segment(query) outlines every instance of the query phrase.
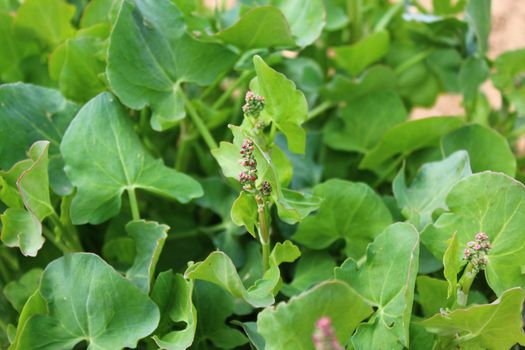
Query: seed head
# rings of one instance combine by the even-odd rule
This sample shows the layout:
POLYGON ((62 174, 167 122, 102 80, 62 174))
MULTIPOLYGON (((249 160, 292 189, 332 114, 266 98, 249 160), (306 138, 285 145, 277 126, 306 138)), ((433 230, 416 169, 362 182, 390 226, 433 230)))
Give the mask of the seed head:
POLYGON ((261 184, 260 191, 264 196, 268 196, 271 194, 272 188, 270 183, 266 180, 261 184))
POLYGON ((475 240, 467 242, 467 247, 464 251, 463 259, 468 261, 472 264, 473 268, 473 272, 476 273, 484 269, 487 265, 489 261, 487 255, 491 247, 491 243, 487 234, 483 232, 480 232, 475 235, 475 240))
POLYGON ((264 97, 256 95, 251 91, 248 91, 245 96, 245 103, 242 108, 243 111, 246 116, 251 117, 258 118, 265 105, 265 101, 264 97))

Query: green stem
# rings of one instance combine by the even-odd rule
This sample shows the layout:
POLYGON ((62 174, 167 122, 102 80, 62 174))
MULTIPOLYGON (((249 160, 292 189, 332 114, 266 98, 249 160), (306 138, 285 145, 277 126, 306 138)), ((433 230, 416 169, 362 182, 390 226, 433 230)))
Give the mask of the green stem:
POLYGON ((428 49, 417 54, 402 63, 402 64, 395 68, 395 72, 398 76, 413 66, 427 58, 432 52, 433 51, 432 49, 428 49))
POLYGON ((140 220, 140 214, 138 206, 138 204, 134 188, 128 188, 127 190, 131 209, 132 217, 133 220, 140 220))
POLYGON ((43 233, 44 237, 54 245, 61 251, 65 254, 74 252, 75 250, 69 247, 60 240, 49 228, 45 227, 43 227, 43 233))
POLYGON ((400 154, 389 166, 386 171, 382 173, 380 177, 374 182, 373 187, 376 188, 384 182, 399 165, 406 156, 405 154, 400 154))
POLYGON ((229 72, 225 72, 221 74, 213 81, 213 83, 206 88, 200 95, 200 99, 203 100, 207 97, 208 97, 211 92, 215 89, 228 73, 229 72))
POLYGON ((348 16, 350 19, 350 35, 351 43, 354 43, 360 40, 362 36, 362 28, 363 30, 362 21, 362 0, 347 0, 347 8, 348 16))
POLYGON ((81 251, 83 250, 77 235, 76 230, 68 229, 60 219, 56 213, 52 213, 48 218, 53 226, 54 230, 58 231, 58 237, 53 232, 53 237, 55 242, 60 242, 60 244, 64 244, 67 248, 69 252, 81 251))
POLYGON ((1 319, 0 320, 0 329, 1 329, 3 333, 7 333, 7 326, 5 322, 1 319))
POLYGON ((327 110, 335 106, 335 104, 329 101, 324 101, 324 102, 320 104, 311 110, 308 114, 307 120, 308 120, 312 119, 321 114, 327 110))
POLYGON ((210 132, 205 124, 195 109, 192 103, 188 98, 184 92, 182 92, 181 95, 182 96, 187 110, 193 123, 196 127, 202 137, 210 149, 211 150, 218 148, 218 146, 210 132))
POLYGON ((235 82, 230 85, 219 98, 212 106, 212 109, 218 109, 229 99, 233 92, 249 78, 251 77, 252 73, 251 71, 244 71, 235 82))
POLYGON ((398 1, 395 5, 391 6, 388 10, 381 18, 376 24, 374 27, 374 32, 376 32, 384 30, 391 21, 403 8, 403 1, 398 1))
POLYGON ((263 270, 265 272, 269 269, 270 247, 269 227, 268 226, 266 211, 266 205, 263 200, 260 195, 256 195, 256 199, 258 208, 259 230, 259 239, 262 246, 262 250, 263 270), (262 199, 257 199, 257 197, 258 197, 262 199))
POLYGON ((0 254, 0 274, 3 280, 7 283, 11 280, 11 277, 9 272, 6 266, 2 260, 2 256, 0 254))
POLYGON ((478 272, 475 272, 472 264, 469 262, 458 284, 457 297, 456 303, 458 307, 459 306, 463 307, 467 305, 468 297, 469 292, 472 284, 478 272))

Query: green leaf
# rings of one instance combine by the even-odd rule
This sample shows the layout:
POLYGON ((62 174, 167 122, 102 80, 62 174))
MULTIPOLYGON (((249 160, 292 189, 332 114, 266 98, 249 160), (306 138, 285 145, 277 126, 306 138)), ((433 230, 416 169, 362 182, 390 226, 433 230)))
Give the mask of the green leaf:
POLYGON ((378 349, 396 349, 409 346, 409 328, 419 256, 419 234, 415 227, 407 223, 397 223, 390 226, 369 245, 367 251, 366 262, 357 270, 352 273, 345 273, 343 279, 372 305, 377 308, 375 314, 367 323, 360 326, 351 341, 356 350, 373 348, 378 349))
POLYGON ((18 325, 16 331, 15 337, 11 344, 8 350, 18 350, 22 348, 19 346, 21 338, 24 334, 27 325, 29 320, 31 320, 33 316, 37 315, 41 315, 46 313, 48 309, 47 308, 46 301, 37 289, 29 298, 23 307, 18 320, 18 325))
POLYGON ((0 11, 0 41, 2 44, 0 47, 0 80, 7 82, 15 81, 23 79, 23 74, 20 69, 19 65, 24 53, 15 35, 14 24, 14 17, 7 13, 2 12, 0 11))
POLYGON ((339 46, 333 48, 335 54, 334 59, 337 64, 348 72, 350 75, 355 76, 362 72, 369 65, 379 60, 387 54, 390 48, 390 34, 386 31, 379 31, 371 34, 352 45, 339 46))
POLYGON ((155 270, 156 265, 167 237, 168 226, 159 224, 155 222, 141 220, 129 222, 126 226, 126 232, 135 242, 136 253, 133 265, 126 271, 126 277, 136 286, 145 293, 149 293, 155 270))
POLYGON ((290 25, 291 31, 296 40, 297 45, 304 47, 310 45, 319 37, 326 22, 326 12, 322 0, 271 0, 270 3, 276 5, 284 14, 290 25))
POLYGON ((463 123, 461 119, 454 117, 435 117, 408 121, 395 126, 390 129, 385 133, 376 147, 366 154, 359 166, 360 168, 378 171, 384 167, 394 164, 392 158, 397 155, 400 157, 406 157, 416 150, 430 146, 435 145, 441 136, 446 134, 455 129, 459 128, 463 123))
POLYGON ((136 348, 138 340, 150 334, 156 327, 159 321, 159 311, 156 305, 144 294, 97 256, 93 254, 77 253, 60 258, 48 265, 42 277, 39 292, 46 305, 45 311, 36 312, 28 318, 24 327, 20 329, 19 344, 13 349, 40 349, 44 350, 71 348, 85 339, 89 344, 89 349, 113 350, 125 347, 136 348))
POLYGON ((498 172, 502 172, 513 177, 516 172, 516 160, 509 146, 507 139, 494 130, 490 128, 477 124, 471 124, 453 131, 442 138, 441 143, 442 155, 447 156, 458 150, 466 150, 469 154, 473 172, 479 172, 487 170, 498 172))
POLYGON ((257 237, 257 233, 258 213, 257 204, 253 195, 249 194, 244 191, 242 191, 234 202, 231 208, 231 218, 234 224, 238 226, 245 226, 248 232, 255 238, 257 237))
POLYGON ((54 192, 63 196, 72 192, 72 186, 63 171, 63 161, 60 155, 59 146, 64 132, 77 110, 77 106, 67 101, 58 91, 28 84, 17 83, 15 84, 8 84, 0 86, 0 123, 6 127, 0 128, 0 169, 7 169, 14 165, 18 160, 25 159, 25 154, 32 144, 39 140, 46 140, 50 142, 49 149, 49 163, 50 185, 54 192))
POLYGON ((426 225, 432 222, 432 213, 439 209, 447 209, 445 202, 446 196, 457 181, 471 174, 468 154, 464 151, 457 151, 441 161, 426 163, 419 169, 409 188, 407 187, 404 166, 400 171, 393 181, 392 185, 394 195, 397 201, 399 207, 406 218, 419 229, 423 229, 426 225))
POLYGON ((104 82, 99 77, 104 72, 105 66, 104 58, 106 47, 106 39, 109 33, 109 27, 105 25, 100 25, 90 30, 84 30, 82 34, 66 41, 55 50, 50 57, 49 66, 50 74, 53 79, 58 81, 62 93, 67 97, 77 101, 85 102, 106 89, 104 82))
POLYGON ((519 343, 525 346, 525 335, 522 330, 523 324, 521 315, 525 293, 521 288, 514 288, 506 291, 493 303, 486 305, 477 305, 462 309, 455 310, 444 315, 438 314, 429 319, 419 322, 428 331, 446 337, 453 338, 456 346, 467 349, 486 349, 503 350, 510 349, 514 344, 519 343))
POLYGON ((37 38, 50 47, 55 47, 66 39, 74 35, 75 30, 71 22, 75 13, 75 7, 63 0, 25 0, 18 10, 15 19, 15 26, 19 29, 29 32, 33 36, 37 38))
POLYGON ((280 10, 272 6, 261 6, 253 9, 247 12, 233 25, 216 34, 217 38, 224 42, 238 47, 245 51, 250 49, 271 47, 294 46, 295 42, 286 19, 280 10))
POLYGON ((448 285, 447 281, 424 275, 419 275, 416 280, 417 292, 417 302, 421 305, 424 315, 428 317, 432 316, 440 312, 441 309, 445 310, 447 308, 452 307, 452 299, 448 299, 447 294, 448 285))
POLYGON ((222 73, 230 69, 235 62, 237 56, 220 44, 198 41, 185 33, 186 26, 183 19, 183 14, 171 0, 159 0, 154 2, 143 0, 124 0, 110 38, 108 57, 107 76, 112 90, 126 106, 138 110, 150 105, 153 111, 151 124, 154 129, 160 131, 170 128, 185 116, 183 97, 180 83, 188 82, 204 85, 210 84, 222 73), (133 60, 128 59, 133 56, 133 60))
POLYGON ((345 284, 339 281, 329 281, 321 284, 297 296, 293 297, 286 303, 281 303, 274 307, 268 308, 259 313, 257 321, 258 332, 263 336, 266 344, 265 350, 296 350, 303 349, 314 350, 314 345, 312 338, 316 321, 325 316, 330 317, 339 343, 345 344, 359 323, 372 313, 372 309, 355 291, 345 284), (343 310, 351 311, 345 313, 343 310))
POLYGON ((447 242, 448 246, 443 256, 444 275, 446 279, 448 284, 447 293, 447 298, 455 297, 455 294, 457 290, 457 284, 458 282, 457 277, 460 270, 461 264, 460 255, 461 253, 457 238, 457 234, 455 231, 452 236, 447 242))
POLYGON ((274 303, 274 292, 280 281, 280 276, 279 265, 284 262, 294 262, 300 255, 300 250, 288 240, 283 243, 277 243, 272 251, 270 255, 270 267, 261 279, 257 281, 250 288, 246 289, 236 270, 235 266, 228 256, 222 252, 218 251, 211 253, 203 262, 199 262, 189 266, 185 273, 186 278, 202 280, 210 282, 220 286, 234 296, 242 299, 254 307, 264 307, 274 303))
POLYGON ((155 160, 146 152, 133 128, 125 110, 111 94, 103 93, 88 102, 78 113, 65 134, 61 146, 61 150, 66 163, 66 172, 72 183, 78 188, 71 206, 71 218, 74 224, 90 223, 95 224, 103 222, 120 212, 122 194, 125 190, 132 191, 138 187, 154 194, 185 203, 192 199, 202 195, 202 189, 198 182, 188 176, 165 166, 161 160, 155 160))
POLYGON ((161 312, 161 317, 158 328, 153 338, 160 348, 170 350, 185 350, 191 345, 194 339, 197 323, 197 312, 192 302, 193 282, 185 280, 181 274, 174 274, 171 270, 160 273, 155 282, 152 292, 151 297, 158 305, 161 312), (179 324, 184 323, 184 329, 171 330, 173 324, 179 324))
POLYGON ((522 268, 525 264, 525 247, 521 232, 521 228, 525 221, 525 212, 523 208, 525 201, 525 187, 520 183, 504 174, 487 172, 470 176, 458 182, 447 196, 446 203, 449 209, 446 213, 442 214, 434 224, 426 227, 421 236, 422 241, 437 258, 443 256, 447 247, 447 241, 456 231, 459 248, 465 247, 467 242, 473 240, 476 233, 485 232, 489 237, 492 247, 488 253, 489 264, 484 272, 489 285, 499 297, 506 289, 518 286, 525 286, 525 278, 522 272, 522 268))
POLYGON ((489 36, 491 28, 491 6, 492 0, 479 0, 475 1, 468 1, 465 11, 465 18, 469 25, 470 29, 476 37, 477 50, 480 55, 483 56, 487 53, 489 46, 489 36))
POLYGON ((525 78, 523 74, 525 70, 525 49, 506 52, 497 57, 494 64, 496 71, 492 76, 492 80, 495 87, 497 88, 514 103, 518 112, 521 116, 525 115, 525 78))
POLYGON ((400 97, 396 94, 392 92, 378 92, 363 96, 348 103, 344 108, 340 109, 339 118, 330 120, 323 131, 324 135, 323 140, 330 147, 337 150, 346 151, 354 151, 365 153, 374 147, 378 143, 385 132, 390 128, 406 120, 407 118, 407 112, 400 97), (381 104, 376 102, 381 100, 381 104))
POLYGON ((348 181, 333 179, 314 187, 314 195, 321 197, 323 201, 317 213, 308 217, 300 224, 292 239, 312 249, 322 249, 329 246, 338 239, 344 239, 346 243, 345 251, 347 256, 358 259, 365 253, 367 245, 392 222, 391 214, 381 198, 367 185, 363 183, 353 183, 348 181))
POLYGON ((0 217, 2 225, 1 239, 4 244, 9 247, 19 247, 23 255, 28 256, 36 256, 38 251, 43 246, 44 240, 42 236, 42 227, 40 222, 36 217, 26 210, 18 208, 8 208, 0 217))
POLYGON ((296 265, 292 281, 288 284, 284 284, 281 291, 284 294, 289 297, 300 294, 301 292, 309 289, 313 286, 325 280, 331 279, 333 274, 333 270, 336 266, 335 259, 328 253, 320 251, 307 251, 305 254, 304 252, 296 265))
POLYGON ((39 268, 34 268, 23 274, 21 278, 16 281, 12 281, 5 285, 3 292, 6 298, 12 305, 17 312, 21 312, 24 305, 31 295, 37 290, 42 274, 43 270, 39 268))
POLYGON ((257 76, 250 84, 251 89, 257 94, 265 98, 265 107, 261 116, 266 119, 270 119, 286 137, 288 142, 288 149, 295 153, 304 153, 306 136, 305 132, 300 125, 306 120, 308 108, 306 100, 302 92, 296 89, 295 85, 292 81, 287 79, 284 75, 274 70, 265 63, 262 58, 258 56, 254 56, 253 61, 257 76))

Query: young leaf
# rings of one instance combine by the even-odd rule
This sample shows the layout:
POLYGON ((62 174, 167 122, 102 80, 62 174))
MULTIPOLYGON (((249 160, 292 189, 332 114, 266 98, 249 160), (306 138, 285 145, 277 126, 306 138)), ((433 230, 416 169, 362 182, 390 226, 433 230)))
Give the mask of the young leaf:
POLYGON ((265 98, 265 107, 262 113, 262 118, 269 118, 287 138, 289 150, 295 153, 304 153, 306 136, 305 132, 300 125, 306 120, 308 108, 306 100, 302 92, 296 89, 295 85, 292 81, 287 79, 284 75, 274 70, 265 63, 262 58, 258 56, 254 56, 253 61, 257 77, 251 82, 250 86, 255 93, 265 98))
POLYGON ((138 340, 150 334, 157 326, 159 319, 159 309, 149 298, 96 255, 84 253, 78 253, 60 258, 48 265, 42 277, 39 293, 47 306, 45 310, 40 310, 27 319, 25 326, 19 329, 19 343, 12 349, 36 349, 49 350, 61 348, 73 348, 78 343, 86 339, 90 349, 117 349, 125 347, 136 348, 138 340))
POLYGON ((463 123, 460 118, 452 117, 435 117, 408 121, 393 127, 386 132, 377 146, 367 153, 359 165, 360 168, 378 171, 385 167, 392 164, 392 158, 397 155, 405 157, 409 155, 416 150, 436 144, 441 136, 446 134, 455 129, 459 128, 463 123))
POLYGON ((405 223, 397 223, 390 226, 368 246, 366 261, 357 271, 344 274, 343 279, 372 305, 378 308, 369 322, 360 326, 351 340, 356 350, 373 348, 378 349, 395 349, 409 346, 409 327, 413 301, 415 283, 418 269, 419 249, 419 233, 412 225, 405 223))
POLYGON ((523 324, 521 313, 525 296, 525 292, 520 288, 514 288, 506 291, 493 303, 486 305, 476 305, 452 311, 445 315, 439 314, 418 323, 428 331, 444 337, 452 338, 455 346, 467 349, 484 349, 507 350, 517 343, 525 346, 525 335, 522 328, 523 324))
POLYGON ((495 130, 476 124, 464 126, 444 136, 441 141, 441 147, 443 155, 447 156, 458 150, 466 150, 469 154, 473 172, 481 172, 486 170, 490 170, 496 172, 502 172, 510 176, 514 176, 516 172, 516 160, 507 140, 495 130))
POLYGON ((447 158, 440 161, 428 163, 424 164, 418 171, 409 188, 406 183, 404 166, 400 171, 393 181, 392 185, 394 195, 403 214, 410 222, 420 229, 422 229, 428 224, 432 222, 432 213, 438 209, 446 209, 445 199, 447 195, 456 182, 463 178, 472 174, 470 167, 468 154, 464 151, 459 151, 452 154, 447 158))
POLYGON ((9 247, 19 247, 23 255, 28 256, 36 256, 38 251, 43 245, 45 240, 42 236, 42 227, 40 222, 36 217, 26 210, 18 208, 8 208, 4 213, 0 215, 0 219, 2 224, 1 239, 4 244, 9 247))
POLYGON ((522 268, 525 264, 525 247, 520 229, 525 223, 525 212, 523 208, 525 201, 525 187, 520 183, 504 174, 488 172, 470 175, 456 184, 447 197, 446 201, 449 211, 441 215, 435 223, 427 227, 421 234, 422 241, 436 257, 442 257, 447 247, 447 241, 455 231, 459 247, 465 247, 467 242, 472 241, 475 235, 480 232, 485 232, 489 237, 492 247, 488 253, 488 265, 485 272, 488 284, 499 296, 507 289, 519 286, 525 286, 525 278, 522 272, 522 268))
POLYGON ((39 268, 34 268, 27 272, 17 281, 12 281, 5 285, 3 292, 6 298, 12 305, 16 311, 21 312, 24 305, 29 298, 37 289, 39 285, 43 270, 39 268))
POLYGON ((23 56, 23 51, 19 44, 19 41, 15 35, 14 24, 14 17, 7 13, 0 11, 0 42, 4 43, 0 47, 0 79, 4 82, 9 82, 23 79, 23 74, 20 69, 19 63, 23 56))
POLYGON ((255 238, 257 237, 257 230, 258 217, 257 204, 253 195, 247 193, 242 191, 239 196, 234 202, 231 208, 231 218, 233 223, 238 226, 245 226, 247 231, 255 238))
POLYGON ((492 78, 493 84, 507 97, 515 104, 517 110, 520 115, 525 115, 525 88, 523 72, 525 71, 525 49, 520 49, 518 50, 506 52, 497 57, 494 64, 496 71, 492 78))
POLYGON ((235 266, 227 255, 219 251, 211 253, 204 261, 192 265, 185 271, 185 277, 188 278, 202 280, 210 282, 222 287, 235 297, 241 298, 254 307, 264 307, 274 303, 274 292, 280 281, 280 276, 279 265, 284 262, 294 262, 300 255, 300 250, 288 240, 283 243, 277 243, 270 255, 270 269, 264 274, 263 278, 255 282, 253 286, 247 289, 244 286, 237 272, 235 266))
POLYGON ((131 191, 138 188, 185 203, 192 199, 202 195, 202 189, 198 182, 188 176, 165 166, 161 160, 155 160, 146 152, 133 128, 125 110, 111 94, 103 93, 94 98, 81 109, 66 132, 61 145, 61 150, 66 163, 66 171, 71 181, 77 188, 77 193, 73 200, 71 208, 71 220, 76 224, 90 223, 95 224, 103 222, 117 214, 120 210, 122 193, 126 190, 131 191))
POLYGON ((380 31, 371 34, 353 45, 335 47, 334 50, 335 55, 334 59, 336 63, 347 71, 350 75, 355 76, 362 72, 363 69, 385 56, 388 52, 390 48, 390 34, 386 31, 380 31))
POLYGON ((185 33, 186 25, 183 18, 183 14, 171 0, 159 0, 154 2, 143 0, 124 0, 110 38, 108 55, 107 76, 113 91, 126 106, 137 110, 149 105, 153 111, 151 122, 153 129, 160 131, 170 128, 185 116, 184 105, 180 83, 188 82, 204 85, 211 84, 221 73, 230 69, 236 61, 236 55, 222 45, 197 40, 185 33), (133 61, 128 58, 134 56, 133 61))
POLYGON ((282 13, 278 8, 271 6, 261 6, 253 9, 247 12, 233 25, 216 34, 216 37, 226 43, 236 46, 245 51, 250 49, 271 47, 294 46, 295 42, 286 19, 282 13))
POLYGON ((192 302, 193 282, 185 280, 181 274, 174 274, 171 270, 160 273, 155 282, 152 292, 151 297, 157 304, 161 312, 161 318, 157 329, 153 338, 160 348, 170 350, 185 350, 191 345, 194 339, 197 323, 197 315, 196 310, 192 302), (172 323, 185 323, 185 328, 171 331, 172 323))
POLYGON ((300 223, 296 233, 293 237, 294 240, 312 249, 322 249, 329 246, 338 239, 343 238, 346 243, 345 251, 347 256, 358 259, 365 253, 367 245, 392 222, 391 214, 382 200, 368 185, 361 183, 354 183, 343 180, 332 179, 314 187, 314 195, 323 198, 319 211, 315 214, 308 217, 300 223))
POLYGON ((135 242, 136 253, 133 265, 126 271, 126 277, 136 286, 145 293, 149 293, 150 286, 154 275, 156 265, 167 237, 168 226, 159 224, 155 222, 149 222, 142 220, 129 222, 126 226, 127 233, 135 242))
POLYGON ((450 239, 447 242, 448 245, 443 257, 444 275, 447 281, 448 285, 447 294, 447 298, 455 297, 455 294, 457 290, 457 282, 458 284, 457 276, 460 271, 461 263, 460 256, 461 252, 458 243, 457 237, 457 233, 454 233, 450 239))
POLYGON ((281 303, 274 307, 267 308, 258 314, 257 325, 258 331, 264 338, 266 345, 265 350, 283 350, 314 349, 312 338, 316 321, 325 316, 330 317, 338 340, 344 345, 359 323, 372 313, 371 307, 352 289, 344 283, 337 281, 327 281, 297 296, 293 297, 286 303, 281 303))
POLYGON ((26 157, 25 153, 33 143, 39 140, 46 140, 50 142, 49 149, 49 163, 50 185, 54 192, 63 196, 72 192, 72 186, 63 171, 63 160, 60 155, 59 148, 62 136, 77 110, 77 106, 67 101, 58 91, 28 84, 18 83, 14 84, 8 84, 0 86, 0 122, 4 127, 0 128, 0 169, 8 169, 18 161, 26 157))
POLYGON ((330 147, 337 150, 348 151, 354 151, 365 153, 374 147, 378 143, 385 132, 390 128, 406 120, 407 118, 407 112, 400 97, 396 93, 389 91, 384 92, 371 93, 358 99, 349 102, 348 105, 340 110, 339 118, 330 120, 323 131, 324 135, 323 140, 330 147), (381 104, 376 102, 381 100, 381 104))
POLYGON ((440 312, 441 309, 452 307, 452 299, 448 299, 448 285, 447 281, 423 275, 419 275, 416 280, 417 298, 417 302, 421 305, 424 315, 428 317, 432 316, 440 312))
POLYGON ((471 29, 476 37, 477 50, 479 54, 483 56, 487 53, 489 46, 489 37, 491 26, 491 6, 492 0, 479 0, 477 1, 468 1, 465 11, 465 17, 471 29))

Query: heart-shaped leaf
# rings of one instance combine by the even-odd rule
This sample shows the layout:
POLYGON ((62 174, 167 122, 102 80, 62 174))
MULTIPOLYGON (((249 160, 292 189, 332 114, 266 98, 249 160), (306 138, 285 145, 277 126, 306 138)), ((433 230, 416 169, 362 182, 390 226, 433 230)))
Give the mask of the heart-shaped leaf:
POLYGON ((346 243, 345 251, 348 256, 358 259, 365 253, 367 245, 392 222, 391 214, 382 200, 368 185, 361 183, 354 183, 343 180, 332 179, 314 187, 314 195, 324 199, 317 213, 308 217, 301 223, 292 239, 312 249, 322 249, 327 247, 338 239, 344 239, 346 243))
POLYGON ((19 329, 19 343, 12 349, 40 349, 44 350, 63 349, 72 349, 78 343, 85 340, 89 345, 88 349, 113 350, 126 347, 133 348, 137 346, 138 340, 148 335, 156 328, 159 321, 159 311, 155 303, 96 255, 83 253, 77 253, 60 258, 48 265, 42 277, 39 293, 45 304, 45 311, 39 310, 31 315, 23 327, 19 329))
POLYGON ((126 190, 133 191, 136 187, 152 193, 185 203, 192 199, 202 195, 202 189, 197 181, 164 165, 161 160, 155 160, 146 152, 134 130, 126 111, 110 93, 102 93, 83 106, 69 127, 62 141, 61 150, 66 163, 66 172, 71 181, 77 188, 77 193, 71 205, 71 219, 76 224, 90 223, 95 224, 103 222, 117 214, 120 210, 122 193, 126 190))
POLYGON ((235 62, 237 56, 220 44, 198 41, 186 34, 186 26, 182 13, 173 1, 167 0, 150 1, 144 0, 124 0, 110 38, 108 55, 107 76, 112 89, 124 104, 133 109, 141 109, 148 105, 153 109, 151 123, 153 128, 160 131, 171 127, 185 116, 183 93, 180 84, 184 82, 189 82, 204 85, 212 83, 221 73, 230 69, 235 62))
POLYGON ((509 288, 520 286, 525 286, 525 277, 522 272, 522 268, 525 264, 525 242, 522 236, 522 230, 525 220, 525 212, 523 208, 525 201, 525 187, 520 183, 504 174, 487 172, 472 175, 458 182, 447 196, 446 203, 449 209, 446 213, 442 214, 434 224, 427 227, 422 233, 422 241, 436 257, 442 257, 447 247, 447 240, 456 232, 459 248, 455 259, 459 261, 462 257, 462 248, 466 247, 466 243, 473 240, 477 232, 485 232, 489 237, 492 247, 488 253, 488 265, 485 272, 488 284, 499 295, 509 288))
POLYGON ((361 321, 371 314, 372 310, 362 297, 344 283, 339 281, 329 281, 321 284, 297 296, 293 297, 286 303, 281 303, 274 307, 270 307, 259 313, 257 321, 257 330, 264 338, 266 345, 265 350, 292 350, 303 349, 314 350, 314 344, 312 340, 315 324, 321 317, 330 317, 337 338, 342 344, 346 344, 350 336, 361 321))

